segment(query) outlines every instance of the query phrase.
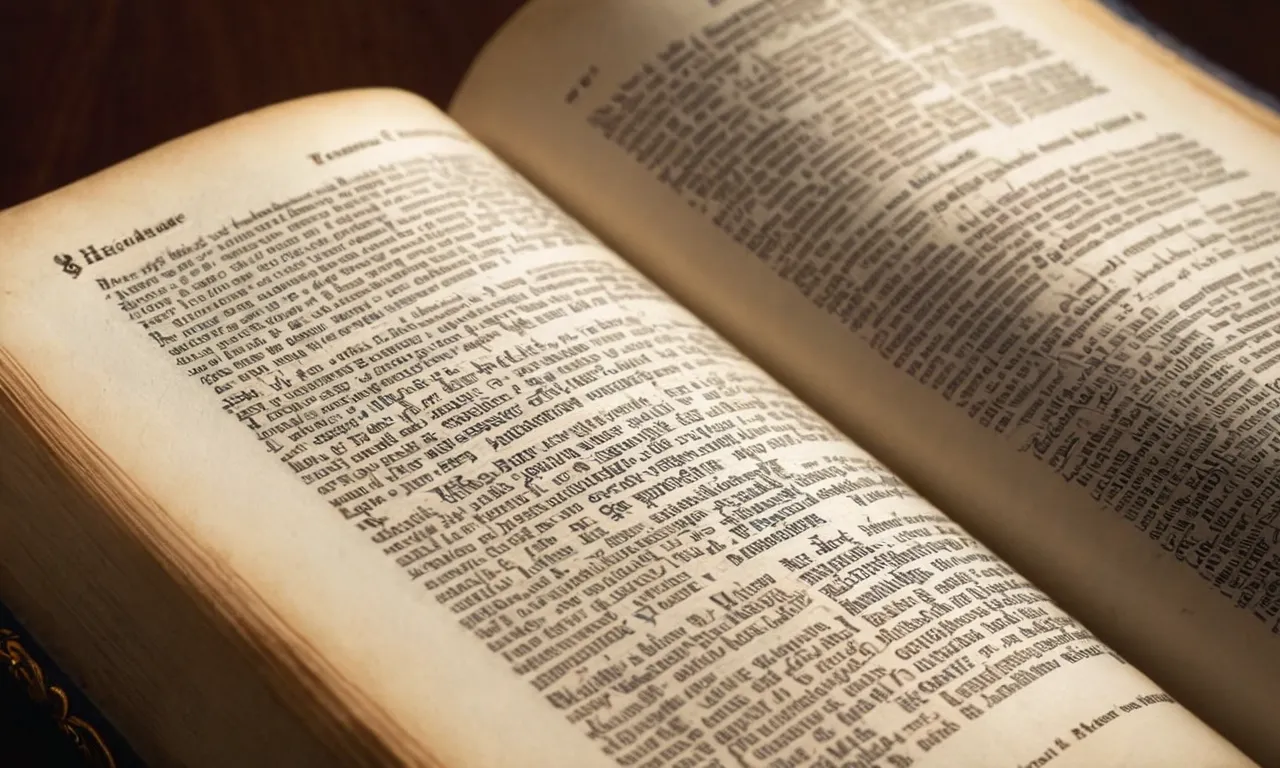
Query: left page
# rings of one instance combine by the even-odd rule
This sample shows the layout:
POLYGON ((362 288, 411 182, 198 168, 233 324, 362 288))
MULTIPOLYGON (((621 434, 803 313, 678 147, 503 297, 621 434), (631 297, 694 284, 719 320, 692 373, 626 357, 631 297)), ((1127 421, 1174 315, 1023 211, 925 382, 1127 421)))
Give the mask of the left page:
POLYGON ((215 599, 293 643, 320 679, 343 682, 334 706, 370 725, 400 760, 445 766, 1012 766, 1051 759, 1058 765, 1249 766, 1248 760, 882 467, 653 286, 425 102, 401 93, 359 92, 288 105, 169 148, 0 220, 7 256, 0 268, 0 341, 26 403, 51 402, 157 507, 181 566, 213 559, 235 579, 205 580, 215 599))

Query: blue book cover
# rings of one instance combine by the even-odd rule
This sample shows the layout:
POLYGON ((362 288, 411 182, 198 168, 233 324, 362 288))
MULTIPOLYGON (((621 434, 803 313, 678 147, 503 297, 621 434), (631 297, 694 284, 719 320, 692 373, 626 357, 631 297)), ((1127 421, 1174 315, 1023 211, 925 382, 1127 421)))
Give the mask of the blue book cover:
POLYGON ((12 612, 0 603, 0 764, 13 768, 28 766, 50 768, 90 766, 94 768, 140 768, 143 764, 120 735, 24 629, 12 612))

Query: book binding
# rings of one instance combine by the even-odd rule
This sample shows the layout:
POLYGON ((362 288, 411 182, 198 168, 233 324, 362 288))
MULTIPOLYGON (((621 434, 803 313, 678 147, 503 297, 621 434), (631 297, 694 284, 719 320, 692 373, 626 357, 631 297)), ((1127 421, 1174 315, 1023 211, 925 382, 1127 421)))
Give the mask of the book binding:
POLYGON ((47 743, 60 741, 69 747, 61 751, 69 758, 78 757, 82 765, 92 768, 140 768, 143 764, 117 733, 79 690, 37 645, 8 610, 0 604, 0 714, 15 733, 17 743, 6 744, 0 755, 0 762, 15 759, 21 761, 23 755, 48 765, 47 743), (31 730, 43 730, 54 735, 43 738, 31 730))

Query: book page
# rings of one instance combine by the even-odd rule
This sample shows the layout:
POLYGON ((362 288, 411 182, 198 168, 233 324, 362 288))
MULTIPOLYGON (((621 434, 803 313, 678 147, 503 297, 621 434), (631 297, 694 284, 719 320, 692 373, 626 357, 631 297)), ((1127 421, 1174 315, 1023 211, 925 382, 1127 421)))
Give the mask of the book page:
POLYGON ((478 62, 454 107, 455 116, 709 321, 909 480, 1217 727, 1271 763, 1280 762, 1272 717, 1280 707, 1280 529, 1276 316, 1279 155, 1274 136, 1097 27, 1097 15, 1057 3, 731 0, 694 3, 539 3, 518 18, 478 62))
POLYGON ((302 646, 316 676, 342 682, 336 703, 371 725, 401 760, 445 766, 820 766, 1167 765, 1178 758, 1220 767, 1250 762, 1003 563, 664 294, 426 103, 401 93, 362 92, 291 104, 176 145, 0 220, 8 257, 0 269, 0 344, 30 379, 25 396, 47 398, 164 513, 177 541, 224 564, 239 585, 205 597, 232 603, 233 615, 275 617, 267 627, 302 646))

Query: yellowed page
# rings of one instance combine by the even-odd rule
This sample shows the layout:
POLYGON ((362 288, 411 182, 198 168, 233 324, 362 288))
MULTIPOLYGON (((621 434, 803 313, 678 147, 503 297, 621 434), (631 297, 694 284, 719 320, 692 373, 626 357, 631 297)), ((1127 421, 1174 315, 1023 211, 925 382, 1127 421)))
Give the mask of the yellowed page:
POLYGON ((1280 705, 1280 534, 1275 526, 1278 457, 1272 345, 1277 177, 1280 158, 1272 135, 1095 26, 1101 12, 1048 2, 561 2, 546 0, 517 17, 477 63, 453 106, 453 115, 671 291, 935 501, 1219 729, 1268 763, 1280 763, 1273 722, 1280 705))
MULTIPOLYGON (((1245 758, 869 457, 665 296, 425 103, 399 92, 352 92, 276 108, 176 144, 0 219, 7 260, 0 267, 0 343, 12 364, 5 381, 36 416, 55 409, 83 435, 78 454, 95 453, 153 505, 116 510, 204 586, 203 600, 297 648, 301 670, 332 690, 329 703, 368 728, 399 761, 447 766, 740 765, 1168 765, 1247 766, 1245 758), (203 572, 216 561, 221 582, 203 572)), ((11 548, 38 544, 39 526, 23 526, 11 548)))
MULTIPOLYGON (((371 540, 378 529, 325 500, 237 418, 257 401, 244 393, 257 387, 293 404, 311 396, 295 385, 277 394, 270 385, 307 375, 295 358, 241 379, 246 345, 264 355, 276 337, 288 354, 306 347, 287 336, 303 302, 288 299, 293 291, 322 295, 310 278, 281 291, 283 282, 317 266, 295 247, 273 247, 294 236, 314 247, 321 241, 349 266, 368 244, 354 238, 384 228, 362 189, 359 207, 348 204, 360 174, 374 174, 382 164, 429 161, 439 155, 484 156, 460 130, 419 97, 396 91, 362 91, 310 99, 249 115, 167 145, 61 191, 0 215, 4 257, 0 267, 0 349, 23 370, 4 379, 30 413, 48 410, 32 400, 39 397, 80 433, 75 465, 94 468, 91 451, 152 508, 116 512, 178 570, 210 593, 200 596, 237 621, 236 631, 271 634, 269 642, 302 659, 279 698, 304 711, 308 676, 337 693, 326 703, 383 742, 383 753, 410 764, 450 766, 603 765, 584 741, 523 687, 432 598, 371 540), (224 345, 237 319, 256 331, 224 345), (485 738, 493 723, 503 723, 504 740, 485 738), (160 332, 181 342, 160 345, 160 332)), ((6 564, 16 566, 30 550, 57 550, 58 531, 5 523, 6 564)), ((147 697, 126 690, 105 693, 136 724, 149 722, 147 697)), ((194 764, 217 751, 160 752, 161 763, 194 764)), ((327 273, 349 284, 366 270, 343 274, 337 265, 327 273)), ((335 353, 372 333, 343 334, 335 353)), ((31 572, 9 575, 34 593, 31 572)), ((146 662, 118 674, 136 681, 146 662)), ((279 414, 261 415, 262 426, 284 422, 279 414)), ((83 595, 63 594, 60 602, 73 608, 83 595)), ((419 492, 397 518, 425 502, 419 492)), ((257 761, 258 755, 240 755, 238 764, 257 761)), ((163 628, 163 615, 145 619, 163 628)))

